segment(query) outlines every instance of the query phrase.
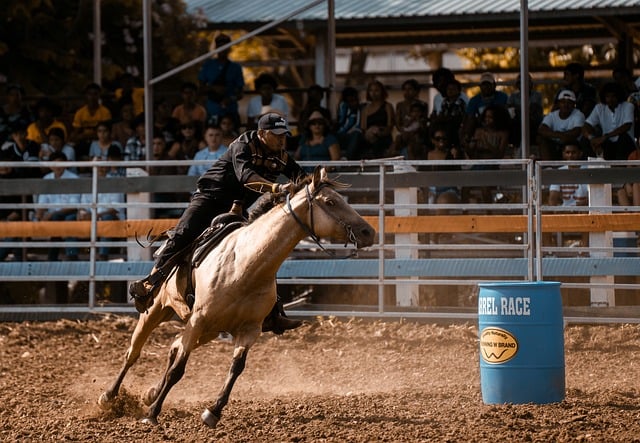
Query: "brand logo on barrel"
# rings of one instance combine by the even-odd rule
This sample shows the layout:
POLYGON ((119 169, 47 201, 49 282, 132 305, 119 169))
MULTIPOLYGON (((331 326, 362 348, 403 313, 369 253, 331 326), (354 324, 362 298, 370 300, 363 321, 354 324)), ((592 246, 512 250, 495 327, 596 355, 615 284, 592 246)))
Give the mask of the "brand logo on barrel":
POLYGON ((518 343, 515 337, 509 332, 503 329, 494 327, 487 327, 482 330, 480 336, 480 348, 482 359, 486 362, 492 364, 501 364, 506 362, 513 358, 518 353, 518 343))

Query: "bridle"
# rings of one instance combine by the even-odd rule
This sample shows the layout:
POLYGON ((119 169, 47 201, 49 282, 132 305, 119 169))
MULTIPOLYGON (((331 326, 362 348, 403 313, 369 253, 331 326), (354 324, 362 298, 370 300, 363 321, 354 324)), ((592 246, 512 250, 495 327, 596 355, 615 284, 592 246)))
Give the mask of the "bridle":
MULTIPOLYGON (((313 202, 315 196, 323 187, 328 185, 326 183, 322 183, 314 189, 312 194, 309 189, 309 185, 305 185, 305 191, 309 209, 309 225, 305 224, 295 212, 292 207, 290 196, 292 194, 287 193, 286 200, 286 206, 289 212, 297 223, 318 246, 327 254, 335 257, 336 256, 335 252, 326 249, 320 242, 320 238, 315 232, 313 210, 314 207, 313 202)), ((347 235, 347 239, 345 242, 345 247, 350 243, 357 247, 357 238, 351 226, 335 216, 329 211, 323 209, 324 213, 345 229, 347 235)), ((344 258, 354 257, 357 253, 355 249, 352 253, 344 258)))

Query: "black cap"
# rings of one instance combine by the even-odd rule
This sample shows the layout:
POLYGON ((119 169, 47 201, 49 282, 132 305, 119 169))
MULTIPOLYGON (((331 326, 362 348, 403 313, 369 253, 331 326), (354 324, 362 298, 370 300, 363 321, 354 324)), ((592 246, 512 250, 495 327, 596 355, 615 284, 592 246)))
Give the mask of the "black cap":
POLYGON ((287 126, 287 122, 286 118, 276 113, 267 113, 260 118, 258 122, 258 129, 267 130, 276 134, 287 134, 288 136, 292 136, 287 126))

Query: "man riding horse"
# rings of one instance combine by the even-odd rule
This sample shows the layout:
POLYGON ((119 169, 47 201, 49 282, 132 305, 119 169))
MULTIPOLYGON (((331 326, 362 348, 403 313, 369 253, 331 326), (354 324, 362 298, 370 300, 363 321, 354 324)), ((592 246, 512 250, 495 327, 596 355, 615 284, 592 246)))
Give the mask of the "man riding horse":
MULTIPOLYGON (((152 272, 146 278, 133 282, 128 290, 134 300, 136 309, 142 313, 152 306, 156 293, 169 274, 172 267, 180 261, 180 253, 188 249, 193 241, 207 228, 215 217, 229 211, 234 201, 239 200, 243 202, 243 207, 247 208, 255 202, 260 194, 246 187, 246 184, 254 182, 271 183, 272 192, 282 192, 287 185, 275 184, 280 173, 295 182, 307 174, 285 150, 286 136, 290 135, 285 118, 279 114, 272 112, 261 117, 258 123, 258 129, 244 133, 231 143, 227 151, 197 180, 197 188, 187 208, 179 220, 165 246, 157 258, 152 272)), ((301 325, 301 321, 287 318, 279 300, 263 323, 263 330, 281 334, 286 330, 293 329, 301 325)))

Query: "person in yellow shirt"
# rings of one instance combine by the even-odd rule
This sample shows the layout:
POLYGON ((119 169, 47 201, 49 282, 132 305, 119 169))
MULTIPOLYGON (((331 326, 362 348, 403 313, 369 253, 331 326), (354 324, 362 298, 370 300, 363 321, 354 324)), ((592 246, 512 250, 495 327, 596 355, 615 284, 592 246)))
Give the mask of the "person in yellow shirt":
POLYGON ((35 106, 36 120, 27 126, 27 131, 26 138, 40 145, 46 143, 49 131, 53 128, 60 128, 67 137, 67 130, 66 126, 63 122, 56 119, 56 114, 59 114, 60 108, 57 104, 47 97, 43 97, 37 101, 35 106))
POLYGON ((72 131, 71 140, 75 145, 76 152, 78 159, 82 159, 88 156, 88 149, 92 140, 96 139, 97 135, 95 129, 100 121, 110 121, 112 117, 110 110, 100 103, 101 91, 101 86, 95 83, 91 83, 84 89, 86 104, 80 108, 75 112, 72 124, 73 129, 72 131))
POLYGON ((120 87, 114 91, 114 97, 117 105, 121 107, 125 104, 133 104, 133 115, 136 116, 144 111, 144 88, 138 87, 135 86, 135 79, 133 75, 129 73, 124 73, 120 79, 120 87))

